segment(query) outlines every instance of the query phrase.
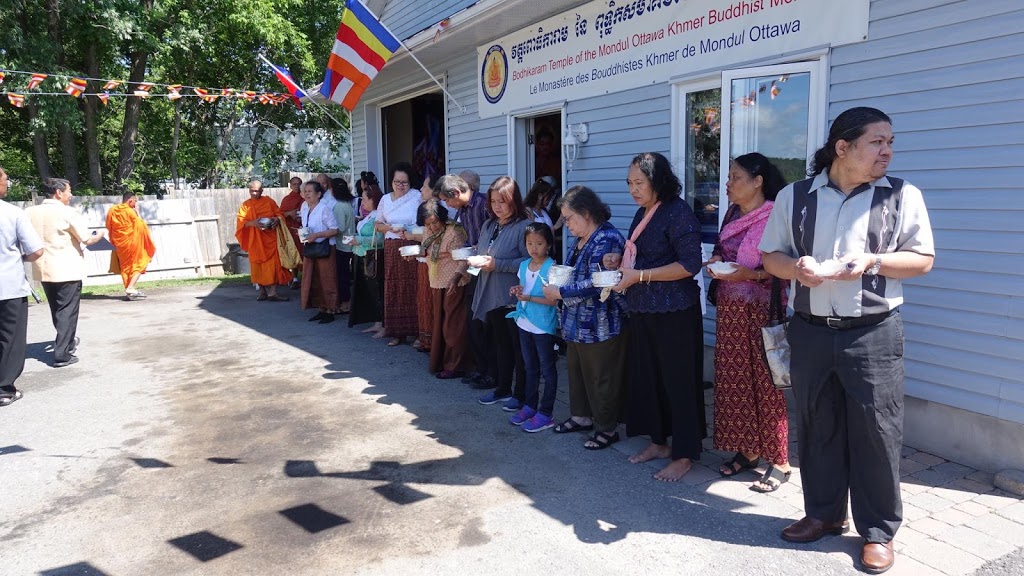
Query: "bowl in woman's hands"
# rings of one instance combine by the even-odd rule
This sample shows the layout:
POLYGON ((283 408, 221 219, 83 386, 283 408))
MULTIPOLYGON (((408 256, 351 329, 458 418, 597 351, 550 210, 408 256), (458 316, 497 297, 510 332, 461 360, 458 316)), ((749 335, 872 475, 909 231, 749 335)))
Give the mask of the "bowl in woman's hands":
POLYGON ((716 275, 729 275, 734 273, 738 270, 732 265, 735 263, 729 262, 714 262, 709 264, 708 265, 708 269, 712 271, 716 275))
POLYGON ((592 276, 592 283, 594 287, 601 287, 601 288, 614 286, 619 283, 622 277, 622 273, 616 270, 607 270, 593 273, 592 276))
POLYGON ((401 232, 405 230, 405 226, 400 224, 396 224, 391 226, 391 231, 396 233, 401 232))
POLYGON ((416 257, 422 255, 422 246, 418 244, 413 245, 409 245, 400 247, 399 249, 401 256, 406 257, 416 257))
POLYGON ((476 268, 482 268, 487 265, 490 260, 488 256, 482 255, 473 255, 466 259, 469 265, 476 268))
POLYGON ((418 235, 422 235, 424 232, 424 227, 422 226, 416 226, 409 228, 407 231, 411 234, 418 235))
POLYGON ((475 255, 475 249, 472 247, 465 247, 452 250, 451 255, 454 260, 467 260, 471 257, 475 255))
POLYGON ((343 244, 350 244, 354 243, 355 237, 351 235, 344 235, 341 240, 343 244))
POLYGON ((561 265, 552 265, 549 270, 547 279, 546 280, 549 285, 560 287, 568 284, 573 272, 573 267, 561 265))

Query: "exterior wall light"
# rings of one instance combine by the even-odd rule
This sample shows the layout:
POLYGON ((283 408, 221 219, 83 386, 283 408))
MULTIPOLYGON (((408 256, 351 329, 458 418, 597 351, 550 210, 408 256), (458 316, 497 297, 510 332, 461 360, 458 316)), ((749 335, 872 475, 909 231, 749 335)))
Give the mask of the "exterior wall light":
POLYGON ((565 130, 565 134, 562 142, 563 158, 568 168, 571 168, 573 163, 577 160, 579 151, 580 144, 588 142, 589 136, 587 123, 580 123, 578 124, 568 124, 565 130))

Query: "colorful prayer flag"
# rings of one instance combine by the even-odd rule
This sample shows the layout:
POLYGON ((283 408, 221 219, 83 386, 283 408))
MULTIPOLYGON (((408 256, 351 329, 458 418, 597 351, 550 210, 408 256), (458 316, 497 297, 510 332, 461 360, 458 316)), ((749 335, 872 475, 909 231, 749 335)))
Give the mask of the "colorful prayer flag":
POLYGON ((110 95, 109 92, 104 91, 103 93, 97 94, 97 96, 101 102, 105 105, 107 104, 110 95))
POLYGON ((241 97, 245 99, 246 101, 251 102, 253 101, 256 96, 256 92, 254 91, 248 90, 241 93, 241 97))
POLYGON ((149 90, 153 87, 153 83, 138 83, 133 93, 136 97, 147 98, 150 96, 149 90))
POLYGON ((215 102, 219 96, 215 95, 209 95, 208 90, 201 88, 194 88, 193 91, 203 100, 209 103, 215 102))
POLYGON ((273 97, 265 93, 258 96, 258 101, 263 105, 274 103, 273 97))
POLYGON ((229 97, 233 95, 234 91, 234 90, 229 88, 225 88, 221 90, 221 96, 225 97, 229 97))
POLYGON ((31 90, 37 88, 41 82, 49 76, 46 74, 41 74, 37 73, 32 75, 26 89, 31 90))
POLYGON ((444 31, 448 26, 450 21, 447 17, 441 21, 435 26, 435 33, 432 39, 432 43, 436 43, 444 31))
POLYGON ((270 64, 280 82, 284 85, 291 95, 293 101, 298 108, 302 109, 302 104, 300 99, 308 96, 294 80, 287 69, 278 66, 270 62, 270 64))
POLYGON ((65 89, 68 94, 76 98, 80 97, 86 89, 87 85, 87 81, 79 78, 72 78, 65 89))
POLYGON ((373 79, 391 57, 401 46, 401 42, 357 0, 346 0, 344 13, 328 63, 320 93, 325 97, 338 103, 351 112, 373 79))
POLYGON ((771 98, 772 100, 777 99, 776 98, 779 94, 781 90, 780 89, 777 85, 775 81, 773 81, 771 85, 771 92, 770 90, 771 98))
POLYGON ((120 81, 115 80, 107 81, 103 88, 104 91, 109 91, 115 89, 123 83, 120 81))
POLYGON ((0 83, 2 83, 5 77, 5 73, 1 71, 0 72, 0 83))
POLYGON ((22 108, 24 105, 25 95, 13 93, 8 93, 8 98, 11 105, 17 108, 22 108))
POLYGON ((175 84, 167 87, 168 92, 167 97, 169 100, 174 101, 181 98, 180 90, 181 90, 183 86, 179 84, 175 84))

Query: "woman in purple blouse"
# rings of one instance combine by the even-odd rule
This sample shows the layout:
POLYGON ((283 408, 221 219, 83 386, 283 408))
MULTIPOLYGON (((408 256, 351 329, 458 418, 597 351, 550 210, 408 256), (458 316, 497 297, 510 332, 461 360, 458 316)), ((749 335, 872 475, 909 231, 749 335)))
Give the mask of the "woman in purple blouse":
POLYGON ((649 446, 629 459, 633 463, 669 457, 671 463, 654 475, 657 480, 673 482, 684 476, 699 457, 706 432, 702 384, 703 362, 703 334, 698 285, 693 275, 701 271, 701 227, 690 206, 680 196, 682 187, 668 160, 659 153, 642 153, 632 160, 627 181, 631 196, 639 206, 631 226, 623 266, 623 278, 614 290, 625 291, 629 313, 631 347, 629 356, 630 372, 626 420, 628 436, 648 435, 652 441, 649 446))

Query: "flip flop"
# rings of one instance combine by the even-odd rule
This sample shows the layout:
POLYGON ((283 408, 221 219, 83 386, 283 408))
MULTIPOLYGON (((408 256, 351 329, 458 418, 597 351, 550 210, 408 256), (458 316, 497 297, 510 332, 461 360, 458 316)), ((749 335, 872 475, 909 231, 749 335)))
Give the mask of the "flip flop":
POLYGON ((789 480, 792 470, 783 472, 773 465, 769 465, 765 472, 758 482, 767 487, 762 487, 755 483, 750 486, 750 490, 761 493, 769 493, 778 490, 781 485, 789 480))
POLYGON ((719 474, 723 477, 732 477, 747 469, 754 469, 759 465, 760 459, 756 458, 752 460, 747 459, 742 453, 737 452, 732 459, 722 464, 726 470, 719 469, 719 474))
POLYGON ((16 390, 13 395, 0 397, 0 407, 7 406, 20 399, 24 396, 21 390, 16 390))
POLYGON ((405 338, 392 338, 387 344, 387 346, 392 347, 398 346, 404 344, 405 342, 405 338))
POLYGON ((563 434, 575 432, 580 432, 593 430, 593 424, 583 425, 579 423, 571 418, 570 418, 553 428, 553 432, 557 434, 563 434))
POLYGON ((272 295, 274 296, 268 296, 266 299, 273 302, 284 302, 289 301, 289 297, 277 295, 272 295))

